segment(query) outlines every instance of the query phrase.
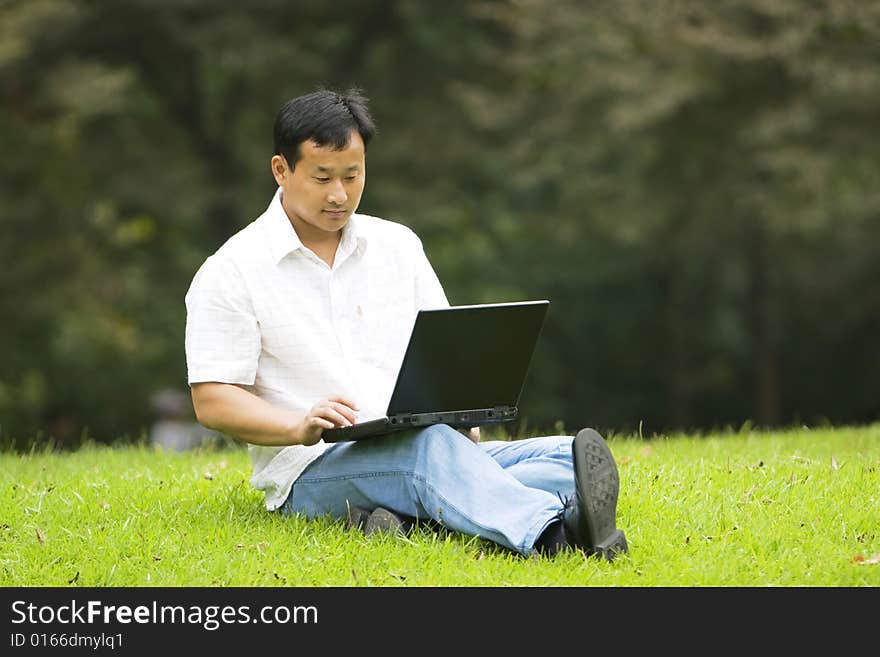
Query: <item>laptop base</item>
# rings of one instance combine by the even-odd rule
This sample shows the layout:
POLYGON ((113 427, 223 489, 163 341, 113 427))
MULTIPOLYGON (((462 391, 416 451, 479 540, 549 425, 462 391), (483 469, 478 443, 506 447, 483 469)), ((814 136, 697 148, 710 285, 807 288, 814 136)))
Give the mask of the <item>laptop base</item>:
POLYGON ((517 407, 496 407, 494 408, 447 412, 414 414, 404 413, 343 427, 325 430, 322 435, 324 442, 331 443, 365 439, 390 433, 439 424, 446 424, 455 428, 469 428, 482 425, 512 421, 518 416, 517 407))

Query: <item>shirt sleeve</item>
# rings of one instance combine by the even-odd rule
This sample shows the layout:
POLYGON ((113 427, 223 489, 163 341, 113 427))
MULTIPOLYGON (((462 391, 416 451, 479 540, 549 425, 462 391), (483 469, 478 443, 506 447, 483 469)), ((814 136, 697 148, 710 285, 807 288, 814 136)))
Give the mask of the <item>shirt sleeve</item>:
POLYGON ((185 346, 189 383, 212 382, 252 385, 255 381, 261 346, 259 330, 251 299, 240 272, 233 262, 215 255, 208 258, 197 272, 185 297, 186 315, 185 346))
POLYGON ((416 309, 444 308, 450 305, 442 286, 424 250, 421 240, 416 237, 417 243, 415 270, 416 274, 415 281, 415 289, 416 309))

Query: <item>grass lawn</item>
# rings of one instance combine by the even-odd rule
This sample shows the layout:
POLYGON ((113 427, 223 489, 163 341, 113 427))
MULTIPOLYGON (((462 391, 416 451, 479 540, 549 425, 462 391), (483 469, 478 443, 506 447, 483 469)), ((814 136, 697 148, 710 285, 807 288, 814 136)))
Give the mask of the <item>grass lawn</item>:
POLYGON ((330 519, 283 518, 265 511, 261 495, 249 486, 250 464, 243 446, 179 454, 158 452, 148 447, 86 447, 73 453, 0 454, 0 586, 368 586, 519 586, 686 587, 690 586, 857 587, 880 586, 880 424, 866 427, 655 437, 611 436, 608 441, 622 473, 617 524, 626 531, 631 551, 610 564, 572 552, 550 559, 522 558, 482 540, 422 526, 406 536, 381 535, 367 538, 330 519))

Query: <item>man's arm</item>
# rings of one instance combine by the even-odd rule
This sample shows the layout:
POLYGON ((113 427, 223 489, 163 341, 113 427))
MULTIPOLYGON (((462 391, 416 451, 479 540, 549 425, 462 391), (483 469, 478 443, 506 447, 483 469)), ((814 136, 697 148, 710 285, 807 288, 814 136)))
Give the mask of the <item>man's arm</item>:
POLYGON ((238 438, 252 444, 265 446, 312 445, 319 441, 324 430, 355 423, 357 404, 343 397, 333 397, 319 401, 306 413, 280 408, 269 403, 237 385, 213 382, 192 383, 191 390, 193 404, 197 419, 203 426, 238 438))

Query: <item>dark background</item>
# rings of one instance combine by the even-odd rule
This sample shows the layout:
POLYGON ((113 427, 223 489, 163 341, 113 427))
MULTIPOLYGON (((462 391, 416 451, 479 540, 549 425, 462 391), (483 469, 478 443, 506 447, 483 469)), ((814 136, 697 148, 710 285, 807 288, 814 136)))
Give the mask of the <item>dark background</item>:
POLYGON ((655 433, 726 428, 869 423, 880 419, 880 21, 880 2, 745 1, 656 3, 648 0, 292 2, 24 0, 0 3, 0 440, 8 445, 139 439, 156 416, 155 393, 166 388, 187 393, 183 345, 184 295, 197 268, 226 238, 261 214, 275 188, 269 169, 272 119, 283 101, 322 86, 363 88, 380 129, 368 152, 368 185, 359 211, 408 224, 420 235, 453 304, 547 298, 553 302, 523 396, 521 433, 591 426, 607 431, 655 433))

